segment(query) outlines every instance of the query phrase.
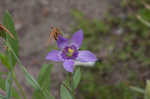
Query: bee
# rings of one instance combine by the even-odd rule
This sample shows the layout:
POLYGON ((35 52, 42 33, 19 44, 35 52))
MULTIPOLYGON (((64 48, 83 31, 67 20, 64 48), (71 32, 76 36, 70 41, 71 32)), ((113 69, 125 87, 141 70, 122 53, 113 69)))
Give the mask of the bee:
POLYGON ((52 30, 49 35, 48 43, 48 45, 53 37, 56 41, 58 39, 58 35, 62 35, 62 33, 59 29, 55 27, 51 27, 52 30))
MULTIPOLYGON (((15 38, 11 32, 9 32, 9 31, 6 27, 1 24, 0 25, 0 32, 3 31, 7 32, 10 36, 11 38, 15 39, 15 38)), ((3 34, 0 34, 1 37, 3 37, 3 34)))

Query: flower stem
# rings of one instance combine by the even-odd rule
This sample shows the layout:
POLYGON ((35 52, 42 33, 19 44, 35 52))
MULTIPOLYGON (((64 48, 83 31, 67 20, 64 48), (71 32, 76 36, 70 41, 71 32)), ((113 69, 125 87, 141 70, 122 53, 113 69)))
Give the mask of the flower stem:
POLYGON ((19 82, 16 78, 16 75, 14 71, 13 74, 13 78, 15 82, 15 83, 22 95, 24 99, 26 99, 26 97, 23 89, 19 82))
POLYGON ((72 99, 75 99, 75 95, 74 97, 75 93, 72 87, 73 86, 70 86, 72 83, 72 73, 70 76, 70 73, 67 73, 67 80, 69 81, 69 87, 66 83, 62 82, 62 83, 66 89, 69 89, 67 90, 71 93, 72 99))
POLYGON ((28 72, 25 68, 23 64, 21 62, 17 55, 15 53, 11 46, 7 41, 6 43, 7 45, 10 50, 16 59, 19 65, 19 66, 23 72, 24 74, 25 75, 29 77, 30 77, 30 78, 36 86, 37 88, 41 90, 46 99, 54 99, 52 98, 47 97, 49 96, 48 92, 42 89, 39 84, 28 72))

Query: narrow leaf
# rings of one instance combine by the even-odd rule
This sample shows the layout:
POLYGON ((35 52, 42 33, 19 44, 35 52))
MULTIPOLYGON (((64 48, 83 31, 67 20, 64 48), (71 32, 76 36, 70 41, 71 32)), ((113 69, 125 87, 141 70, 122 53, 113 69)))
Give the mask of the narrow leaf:
POLYGON ((81 75, 80 68, 77 68, 77 69, 74 74, 73 77, 73 84, 72 85, 73 89, 77 88, 78 85, 80 81, 81 75))
MULTIPOLYGON (((11 36, 10 38, 10 35, 6 33, 6 41, 9 42, 9 43, 17 56, 18 56, 18 53, 19 47, 17 35, 14 25, 11 15, 10 16, 9 12, 6 12, 4 16, 4 23, 3 21, 4 26, 8 29, 9 32, 11 32, 15 39, 14 40, 11 36)), ((14 67, 16 63, 16 60, 12 54, 12 52, 10 57, 12 58, 12 66, 14 67)), ((8 54, 8 51, 5 53, 8 54)))
MULTIPOLYGON (((5 89, 6 84, 5 81, 6 83, 5 79, 3 79, 0 75, 0 90, 5 90, 6 88, 5 89)), ((18 93, 15 88, 12 88, 12 97, 16 98, 17 99, 21 99, 18 93)), ((0 97, 0 99, 1 99, 1 98, 0 97)))
POLYGON ((38 77, 37 80, 41 87, 44 88, 50 89, 50 74, 52 66, 53 65, 45 64, 44 64, 41 69, 38 77))
MULTIPOLYGON (((29 83, 30 85, 31 83, 32 87, 34 87, 36 89, 41 91, 44 95, 46 99, 49 99, 48 95, 49 97, 49 92, 48 94, 47 90, 43 90, 36 80, 31 76, 25 68, 25 66, 23 65, 18 57, 13 50, 11 46, 7 41, 6 44, 7 45, 9 49, 12 53, 17 61, 19 65, 18 65, 20 68, 24 73, 25 77, 29 83)), ((53 98, 52 97, 52 99, 53 99, 53 98)))
MULTIPOLYGON (((24 72, 25 77, 28 83, 34 88, 38 90, 40 90, 40 87, 36 80, 27 72, 24 72)), ((25 68, 21 68, 25 70, 23 71, 26 71, 25 68)))
POLYGON ((4 30, 0 30, 0 37, 4 38, 5 40, 6 38, 6 34, 4 30))
POLYGON ((64 85, 61 85, 60 92, 61 99, 73 99, 70 93, 67 89, 67 88, 64 87, 64 85))
POLYGON ((11 69, 9 60, 8 56, 4 55, 6 54, 0 53, 0 58, 1 62, 6 68, 10 69, 10 67, 11 69))
POLYGON ((12 80, 13 82, 12 76, 12 72, 9 72, 8 77, 6 81, 6 88, 5 86, 6 90, 5 88, 6 92, 6 98, 9 99, 11 98, 12 92, 11 93, 12 89, 12 80))
MULTIPOLYGON (((47 90, 49 93, 50 94, 49 90, 50 92, 50 74, 52 66, 52 65, 47 64, 43 64, 43 65, 38 76, 37 80, 41 87, 43 89, 47 90)), ((40 91, 41 90, 35 90, 35 91, 33 95, 33 99, 42 99, 43 95, 40 91)))

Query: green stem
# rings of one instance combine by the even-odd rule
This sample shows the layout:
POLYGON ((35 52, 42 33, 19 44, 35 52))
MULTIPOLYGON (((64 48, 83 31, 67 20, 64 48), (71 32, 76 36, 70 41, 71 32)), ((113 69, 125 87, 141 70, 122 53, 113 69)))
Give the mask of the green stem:
POLYGON ((41 90, 43 94, 46 98, 46 99, 50 99, 47 97, 49 96, 48 92, 41 88, 37 81, 34 79, 33 78, 28 72, 25 68, 23 64, 22 64, 20 60, 13 50, 11 46, 7 41, 6 44, 16 59, 19 65, 19 66, 24 73, 25 75, 29 77, 30 75, 30 80, 31 78, 34 84, 35 84, 37 88, 41 90))
POLYGON ((11 98, 12 90, 12 81, 13 83, 12 79, 13 81, 12 76, 12 71, 10 71, 8 75, 8 77, 6 83, 6 99, 10 99, 11 98))
POLYGON ((24 99, 26 99, 26 97, 23 89, 19 82, 16 78, 16 75, 14 71, 13 74, 13 78, 15 82, 15 83, 22 95, 24 99))
MULTIPOLYGON (((75 99, 75 95, 74 97, 75 94, 73 89, 72 86, 68 87, 64 82, 62 83, 67 90, 68 88, 68 91, 72 94, 72 98, 75 99), (70 89, 70 87, 71 87, 71 88, 70 89)), ((71 76, 68 72, 67 77, 68 82, 69 80, 69 84, 72 84, 72 74, 71 76)))
POLYGON ((71 73, 70 79, 71 87, 72 92, 71 90, 72 96, 72 98, 75 99, 75 91, 72 85, 73 77, 73 73, 71 73))
MULTIPOLYGON (((13 75, 13 71, 12 66, 11 68, 8 74, 8 78, 7 78, 5 87, 6 89, 6 99, 10 99, 12 94, 12 88, 13 78, 12 73, 13 75)), ((9 60, 11 67, 12 65, 12 60, 10 56, 10 53, 8 53, 9 57, 9 60)))

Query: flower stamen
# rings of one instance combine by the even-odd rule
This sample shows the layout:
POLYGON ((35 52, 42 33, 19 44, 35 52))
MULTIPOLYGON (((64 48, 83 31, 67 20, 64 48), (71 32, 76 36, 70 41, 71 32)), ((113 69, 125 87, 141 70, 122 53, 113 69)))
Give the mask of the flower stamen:
POLYGON ((68 51, 67 56, 71 56, 70 57, 73 55, 74 51, 73 49, 69 48, 68 47, 68 51))

